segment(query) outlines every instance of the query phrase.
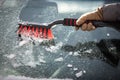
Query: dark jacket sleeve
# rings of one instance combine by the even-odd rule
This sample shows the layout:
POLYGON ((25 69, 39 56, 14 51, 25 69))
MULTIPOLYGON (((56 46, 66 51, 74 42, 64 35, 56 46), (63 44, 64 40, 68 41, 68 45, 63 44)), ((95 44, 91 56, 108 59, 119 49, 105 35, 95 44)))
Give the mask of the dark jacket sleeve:
POLYGON ((114 3, 110 4, 107 4, 102 7, 103 13, 103 19, 106 21, 114 21, 119 20, 120 22, 120 3, 114 3))

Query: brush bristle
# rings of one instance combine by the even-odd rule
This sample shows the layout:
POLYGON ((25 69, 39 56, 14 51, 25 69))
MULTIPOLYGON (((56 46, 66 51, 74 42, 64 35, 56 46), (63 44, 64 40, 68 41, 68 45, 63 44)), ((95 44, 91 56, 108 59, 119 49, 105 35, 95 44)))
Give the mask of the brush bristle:
POLYGON ((51 29, 45 28, 47 27, 41 27, 43 26, 40 27, 36 26, 32 26, 24 25, 20 24, 18 28, 17 33, 19 35, 23 35, 23 36, 35 38, 40 39, 45 39, 50 40, 54 38, 53 34, 52 33, 51 29))

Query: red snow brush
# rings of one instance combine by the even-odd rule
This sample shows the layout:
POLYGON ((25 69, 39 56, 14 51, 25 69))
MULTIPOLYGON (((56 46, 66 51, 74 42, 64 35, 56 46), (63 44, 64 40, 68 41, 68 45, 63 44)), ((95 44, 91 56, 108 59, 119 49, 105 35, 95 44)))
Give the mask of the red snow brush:
POLYGON ((19 36, 20 37, 22 35, 28 37, 30 37, 40 39, 52 40, 54 38, 54 34, 53 36, 51 28, 53 25, 60 24, 61 24, 69 26, 76 26, 76 20, 78 19, 74 19, 66 18, 63 20, 57 20, 53 22, 46 25, 38 24, 40 23, 35 23, 27 22, 19 23, 19 27, 18 28, 17 33, 19 36))
MULTIPOLYGON (((64 20, 57 20, 53 22, 46 25, 44 25, 37 23, 33 23, 29 22, 19 23, 19 26, 17 30, 17 34, 18 34, 20 38, 23 34, 23 36, 28 37, 39 39, 53 40, 52 39, 54 38, 54 34, 53 36, 51 28, 53 25, 62 24, 66 26, 76 26, 76 20, 78 19, 66 18, 62 19, 64 20)), ((92 21, 85 21, 87 22, 85 23, 92 22, 94 26, 99 27, 107 27, 112 26, 112 27, 116 25, 119 26, 120 26, 120 22, 116 21, 118 22, 112 22, 100 21, 96 21, 90 20, 92 21)))

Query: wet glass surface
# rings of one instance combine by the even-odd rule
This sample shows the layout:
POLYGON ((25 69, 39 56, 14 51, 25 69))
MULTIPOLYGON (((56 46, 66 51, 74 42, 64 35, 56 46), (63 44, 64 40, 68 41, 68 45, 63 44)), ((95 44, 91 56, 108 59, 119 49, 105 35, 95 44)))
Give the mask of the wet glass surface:
POLYGON ((18 26, 17 23, 20 21, 36 22, 43 23, 48 23, 55 20, 59 19, 68 18, 77 18, 82 14, 93 10, 102 5, 105 3, 115 2, 113 1, 94 1, 64 0, 12 0, 1 0, 0 3, 0 25, 1 23, 0 30, 0 80, 11 80, 9 79, 17 80, 24 79, 28 80, 45 79, 51 80, 58 79, 65 79, 69 80, 71 79, 75 80, 79 79, 84 80, 114 80, 112 79, 119 80, 120 78, 120 64, 117 65, 116 61, 118 60, 119 56, 120 48, 119 50, 120 44, 120 36, 118 31, 113 28, 103 27, 105 28, 99 28, 94 31, 89 32, 78 30, 80 31, 76 31, 75 32, 74 27, 68 27, 61 25, 56 25, 52 30, 55 37, 53 42, 49 43, 42 43, 40 44, 36 42, 35 44, 26 41, 22 42, 19 41, 15 32, 18 26), (118 56, 116 57, 112 56, 112 63, 108 58, 111 57, 111 56, 105 52, 109 52, 108 51, 112 54, 114 54, 118 56), (25 46, 21 44, 26 43, 25 46))

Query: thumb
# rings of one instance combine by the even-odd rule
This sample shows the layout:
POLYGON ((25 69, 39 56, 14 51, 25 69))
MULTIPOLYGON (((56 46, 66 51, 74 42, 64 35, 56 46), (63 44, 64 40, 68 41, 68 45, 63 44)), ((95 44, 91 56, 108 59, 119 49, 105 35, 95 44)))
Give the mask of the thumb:
POLYGON ((84 14, 79 18, 78 19, 76 22, 76 25, 80 26, 81 25, 87 20, 103 20, 103 17, 102 12, 99 8, 98 10, 90 12, 84 14))
POLYGON ((83 24, 86 20, 86 16, 81 16, 81 17, 77 19, 76 24, 77 25, 79 26, 83 24))
POLYGON ((75 30, 78 30, 82 24, 86 21, 86 16, 82 15, 84 16, 81 16, 81 17, 77 19, 76 24, 78 26, 75 26, 75 30))

